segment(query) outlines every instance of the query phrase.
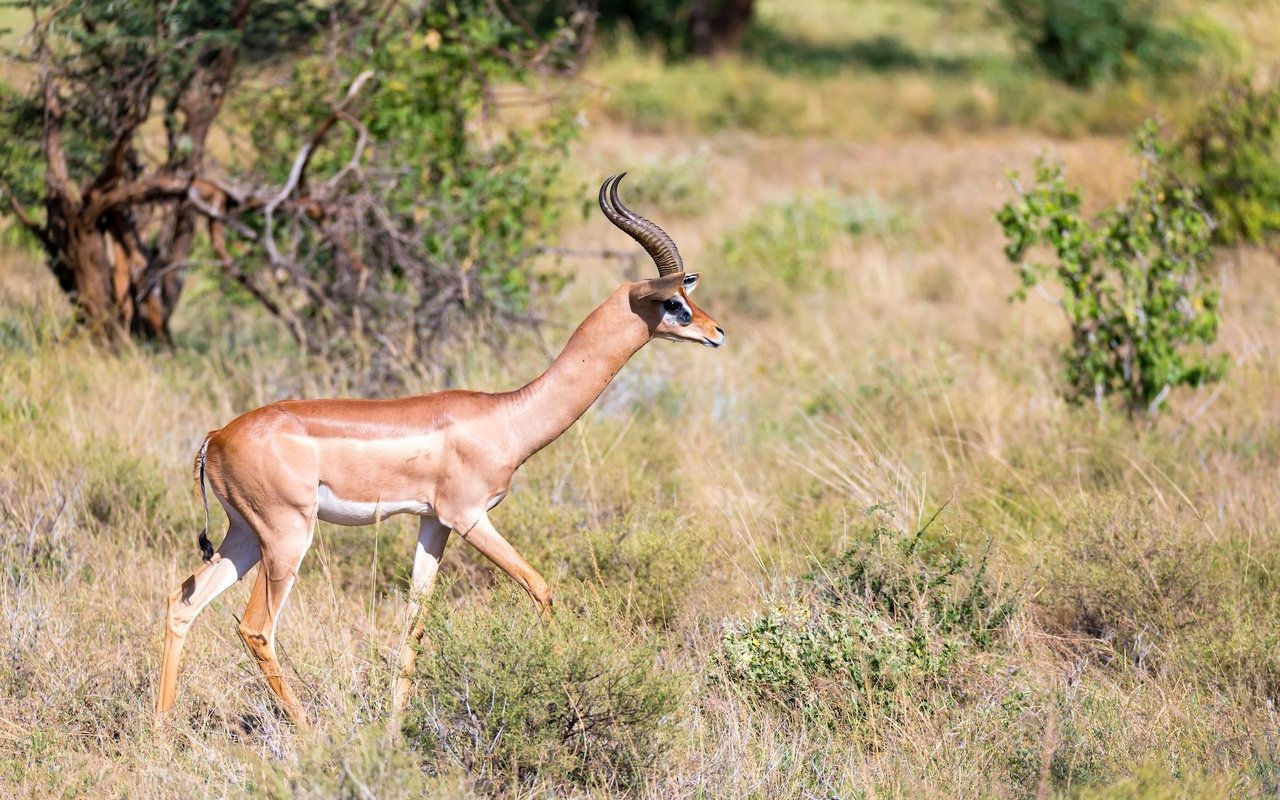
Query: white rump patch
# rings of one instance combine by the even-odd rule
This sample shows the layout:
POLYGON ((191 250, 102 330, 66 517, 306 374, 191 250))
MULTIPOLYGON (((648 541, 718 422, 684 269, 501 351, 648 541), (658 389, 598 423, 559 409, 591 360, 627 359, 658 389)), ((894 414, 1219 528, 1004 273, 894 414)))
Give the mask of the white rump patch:
POLYGON ((335 495, 326 484, 321 483, 317 490, 317 516, 323 521, 346 526, 360 526, 374 524, 377 520, 399 514, 428 515, 434 513, 431 504, 421 500, 380 500, 376 502, 363 502, 346 500, 335 495))

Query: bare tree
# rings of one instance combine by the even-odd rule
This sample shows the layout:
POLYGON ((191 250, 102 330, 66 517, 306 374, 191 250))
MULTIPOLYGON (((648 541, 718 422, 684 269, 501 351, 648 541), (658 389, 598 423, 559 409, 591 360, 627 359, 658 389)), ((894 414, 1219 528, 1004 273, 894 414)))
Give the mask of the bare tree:
MULTIPOLYGON (((7 183, 3 186, 10 212, 45 248, 49 266, 62 289, 73 299, 81 320, 105 341, 118 342, 131 334, 148 339, 169 340, 169 321, 182 290, 182 270, 192 256, 198 212, 187 196, 204 166, 207 137, 220 111, 237 64, 240 40, 248 20, 252 0, 233 0, 219 35, 185 32, 171 23, 179 2, 153 4, 149 31, 131 31, 124 22, 104 19, 111 11, 90 3, 68 3, 46 10, 41 3, 33 3, 29 59, 37 69, 35 101, 40 105, 39 145, 45 163, 43 215, 33 212, 7 183), (140 147, 141 130, 159 106, 163 108, 166 137, 163 160, 149 164, 140 147), (193 52, 187 69, 174 70, 174 53, 181 50, 193 52), (101 154, 81 152, 88 139, 97 140, 101 154), (78 13, 76 24, 65 19, 78 13)), ((142 21, 135 7, 132 22, 142 21)))

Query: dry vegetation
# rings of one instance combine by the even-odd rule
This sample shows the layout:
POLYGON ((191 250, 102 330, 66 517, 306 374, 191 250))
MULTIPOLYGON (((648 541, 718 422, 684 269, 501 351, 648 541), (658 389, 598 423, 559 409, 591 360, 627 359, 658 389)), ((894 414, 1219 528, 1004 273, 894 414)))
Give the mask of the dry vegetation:
MULTIPOLYGON (((556 588, 560 622, 549 628, 463 542, 452 543, 406 732, 386 727, 413 532, 407 521, 349 530, 323 525, 281 622, 280 649, 314 721, 306 730, 286 724, 234 632, 249 586, 233 587, 202 616, 189 641, 178 708, 165 732, 150 719, 166 593, 196 565, 199 513, 186 470, 204 433, 245 409, 286 396, 342 393, 341 377, 307 368, 269 323, 195 288, 175 324, 176 351, 107 357, 69 332, 66 305, 29 254, 8 251, 0 272, 0 560, 0 793, 5 796, 192 797, 604 796, 624 790, 651 797, 1273 797, 1280 788, 1280 501, 1275 389, 1280 378, 1280 283, 1273 255, 1243 248, 1220 254, 1229 378, 1217 387, 1178 393, 1159 422, 1138 425, 1060 400, 1056 352, 1065 328, 1049 302, 1007 303, 1016 280, 991 213, 1009 194, 1002 176, 1049 150, 1091 198, 1115 199, 1135 167, 1121 137, 1053 140, 1016 128, 862 141, 852 136, 770 137, 735 129, 691 135, 620 123, 598 108, 574 166, 584 181, 637 163, 644 202, 704 276, 699 300, 729 333, 722 351, 654 343, 639 355, 577 427, 526 466, 494 521, 556 588)), ((483 347, 439 354, 456 384, 491 390, 530 379, 588 309, 621 279, 619 264, 572 260, 570 287, 544 310, 553 324, 499 362, 483 347)), ((617 233, 595 218, 563 236, 566 247, 618 247, 617 233)), ((873 131, 881 118, 851 106, 852 131, 873 131)), ((1275 29, 1275 5, 1250 3, 1246 13, 1275 29)), ((888 94, 899 77, 859 78, 888 94)), ((941 96, 949 85, 911 76, 941 96)))

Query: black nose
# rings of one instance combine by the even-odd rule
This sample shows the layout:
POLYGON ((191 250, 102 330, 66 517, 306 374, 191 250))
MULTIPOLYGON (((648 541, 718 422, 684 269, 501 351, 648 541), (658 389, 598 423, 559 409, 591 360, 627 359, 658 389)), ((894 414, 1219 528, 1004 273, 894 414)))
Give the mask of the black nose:
POLYGON ((723 329, 719 326, 717 326, 716 329, 717 333, 724 335, 724 333, 723 329))

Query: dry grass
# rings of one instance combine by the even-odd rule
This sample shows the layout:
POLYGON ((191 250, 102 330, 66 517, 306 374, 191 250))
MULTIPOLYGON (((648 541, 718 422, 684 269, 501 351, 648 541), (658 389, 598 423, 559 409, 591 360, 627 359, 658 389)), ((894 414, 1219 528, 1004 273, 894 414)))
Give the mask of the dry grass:
MULTIPOLYGON (((1221 260, 1227 307, 1223 346, 1236 363, 1222 387, 1178 396, 1172 414, 1147 430, 1065 406, 1057 394, 1053 352, 1063 330, 1053 308, 1007 304, 1013 280, 989 214, 1005 195, 1001 174, 1052 148, 1093 194, 1114 195, 1131 165, 1122 144, 1104 139, 1054 143, 1021 136, 852 145, 787 142, 734 134, 705 139, 707 172, 717 199, 705 213, 669 225, 695 267, 704 270, 704 302, 729 332, 731 347, 715 352, 656 343, 637 357, 594 411, 524 471, 497 520, 558 585, 650 594, 668 580, 664 568, 620 576, 578 556, 585 546, 670 528, 670 543, 639 552, 648 562, 698 566, 674 599, 679 609, 660 632, 666 668, 695 684, 673 720, 677 741, 645 780, 653 796, 1010 795, 1106 784, 1145 764, 1137 779, 1160 786, 1206 773, 1201 793, 1274 791, 1276 724, 1267 711, 1277 632, 1271 598, 1278 507, 1272 482, 1280 450, 1272 419, 1280 293, 1269 256, 1242 250, 1221 260), (815 557, 863 535, 862 508, 888 502, 906 529, 949 499, 942 521, 960 541, 993 540, 997 574, 1024 599, 1012 631, 997 653, 965 661, 954 688, 921 699, 911 712, 831 736, 718 685, 708 671, 722 620, 751 618, 815 557), (725 234, 765 206, 815 192, 879 196, 909 221, 906 228, 838 238, 829 255, 840 283, 799 298, 793 313, 739 313, 717 255, 725 234), (1163 658, 1138 661, 1120 640, 1073 622, 1083 596, 1152 592, 1133 571, 1168 547, 1187 559, 1188 579, 1212 580, 1212 633, 1147 629, 1163 658), (1083 532, 1135 516, 1152 540, 1115 563, 1086 573, 1074 566, 1083 532)), ((325 392, 324 381, 301 381, 278 355, 215 341, 208 356, 128 354, 111 360, 60 330, 60 302, 25 256, 9 255, 0 431, 4 585, 0 608, 11 632, 0 697, 4 747, 0 779, 19 793, 121 796, 258 793, 328 797, 366 783, 378 796, 471 790, 453 765, 407 755, 384 728, 390 660, 403 625, 403 583, 412 531, 396 523, 374 532, 324 528, 283 620, 283 656, 305 695, 315 726, 298 731, 283 723, 232 632, 247 587, 232 589, 200 621, 191 639, 179 708, 171 730, 156 732, 149 717, 165 593, 195 564, 196 511, 184 468, 204 431, 245 408, 288 392, 325 392)), ((605 129, 581 150, 582 170, 595 173, 644 153, 686 152, 689 144, 605 129)), ((510 367, 494 367, 479 352, 452 356, 468 384, 497 389, 534 374, 543 360, 534 348, 510 367)), ((490 574, 460 545, 445 560, 457 581, 438 602, 465 606, 488 603, 490 574)), ((555 316, 569 326, 618 279, 615 265, 586 263, 555 316)), ((577 247, 616 242, 595 220, 565 238, 577 247)), ((1126 624, 1137 628, 1199 612, 1174 605, 1126 624)), ((520 792, 558 791, 552 775, 520 792)))

